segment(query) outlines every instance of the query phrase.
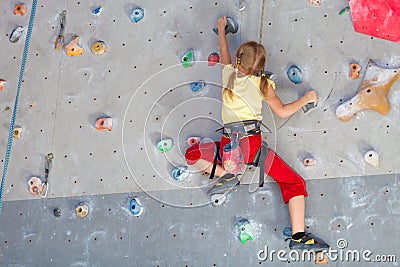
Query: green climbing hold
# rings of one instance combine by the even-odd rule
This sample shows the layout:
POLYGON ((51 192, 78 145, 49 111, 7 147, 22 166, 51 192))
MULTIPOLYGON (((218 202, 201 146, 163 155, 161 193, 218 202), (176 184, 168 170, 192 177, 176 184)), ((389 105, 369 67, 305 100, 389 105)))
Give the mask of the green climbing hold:
POLYGON ((238 227, 240 232, 240 237, 241 243, 244 243, 248 241, 252 241, 254 239, 253 235, 251 231, 251 227, 250 223, 247 219, 243 219, 238 223, 238 227))
POLYGON ((163 152, 167 152, 171 150, 173 146, 173 140, 168 138, 169 139, 164 139, 158 142, 157 147, 159 151, 163 152))
POLYGON ((193 49, 188 49, 184 54, 181 59, 181 61, 183 65, 184 68, 187 68, 194 64, 195 59, 194 58, 194 54, 193 49))
POLYGON ((344 14, 350 10, 350 7, 346 7, 342 9, 339 13, 339 15, 343 15, 344 14))

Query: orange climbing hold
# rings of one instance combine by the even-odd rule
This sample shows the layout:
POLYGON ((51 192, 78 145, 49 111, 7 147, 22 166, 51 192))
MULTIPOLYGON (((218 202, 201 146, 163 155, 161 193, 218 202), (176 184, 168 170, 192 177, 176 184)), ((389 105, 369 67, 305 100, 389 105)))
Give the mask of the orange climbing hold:
POLYGON ((41 179, 37 177, 31 177, 29 181, 28 180, 29 189, 30 193, 34 195, 36 195, 44 191, 44 185, 41 179))
POLYGON ((326 256, 324 252, 316 252, 315 257, 315 264, 318 265, 323 265, 329 263, 329 259, 327 255, 326 256))
POLYGON ((18 4, 16 5, 15 5, 13 13, 16 15, 18 15, 18 14, 22 16, 24 16, 27 12, 27 8, 25 4, 18 4))
POLYGON ((315 6, 320 6, 321 4, 321 0, 309 0, 309 3, 315 6))
POLYGON ((8 82, 4 81, 6 80, 0 79, 0 91, 2 91, 2 90, 6 84, 8 82))
POLYGON ((111 131, 112 129, 112 122, 113 122, 112 118, 108 118, 104 117, 102 118, 97 118, 95 126, 96 130, 107 130, 111 131))
POLYGON ((72 57, 73 56, 78 56, 83 54, 84 50, 83 48, 78 45, 78 42, 80 38, 79 36, 75 36, 67 46, 65 47, 67 55, 72 57))
POLYGON ((350 70, 349 77, 355 79, 359 78, 359 73, 361 69, 361 68, 358 64, 354 63, 353 63, 351 64, 350 65, 350 70))
POLYGON ((367 66, 366 73, 361 85, 357 93, 354 97, 338 106, 336 110, 336 116, 343 121, 349 121, 358 112, 365 109, 369 109, 374 110, 383 115, 387 114, 390 110, 390 106, 388 98, 388 94, 391 87, 400 76, 400 68, 394 69, 386 69, 378 67, 371 59, 367 66))

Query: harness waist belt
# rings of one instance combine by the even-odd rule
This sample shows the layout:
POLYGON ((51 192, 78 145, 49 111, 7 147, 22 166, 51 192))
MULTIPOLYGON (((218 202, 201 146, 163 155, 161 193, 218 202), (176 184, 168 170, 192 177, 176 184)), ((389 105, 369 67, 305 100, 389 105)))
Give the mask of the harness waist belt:
POLYGON ((223 130, 223 134, 228 137, 233 135, 239 133, 243 136, 257 134, 261 132, 260 127, 261 122, 256 120, 247 120, 243 121, 236 122, 225 124, 223 125, 225 126, 215 131, 218 132, 222 130, 223 130))

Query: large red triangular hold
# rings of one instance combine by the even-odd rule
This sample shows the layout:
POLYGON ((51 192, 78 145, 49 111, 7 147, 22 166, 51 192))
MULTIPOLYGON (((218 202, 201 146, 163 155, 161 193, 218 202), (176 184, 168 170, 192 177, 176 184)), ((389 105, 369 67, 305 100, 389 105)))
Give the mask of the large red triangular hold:
POLYGON ((353 23, 355 31, 372 36, 385 39, 396 42, 400 42, 400 0, 349 0, 353 23))

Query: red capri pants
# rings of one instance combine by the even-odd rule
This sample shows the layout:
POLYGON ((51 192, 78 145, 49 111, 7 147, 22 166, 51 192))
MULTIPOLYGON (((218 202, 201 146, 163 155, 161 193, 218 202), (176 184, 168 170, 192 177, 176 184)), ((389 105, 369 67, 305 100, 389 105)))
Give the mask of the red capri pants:
MULTIPOLYGON (((268 152, 265 164, 265 173, 274 179, 278 184, 281 190, 284 203, 288 203, 291 198, 302 195, 306 197, 308 196, 304 179, 299 175, 282 160, 272 149, 268 148, 268 152)), ((223 147, 230 142, 229 138, 223 136, 220 142, 199 144, 194 145, 187 149, 185 155, 188 164, 193 165, 200 159, 213 163, 215 156, 215 150, 216 144, 220 143, 220 155, 222 155, 223 147)), ((251 163, 262 144, 261 134, 240 138, 240 147, 243 155, 244 155, 246 163, 251 163)))

